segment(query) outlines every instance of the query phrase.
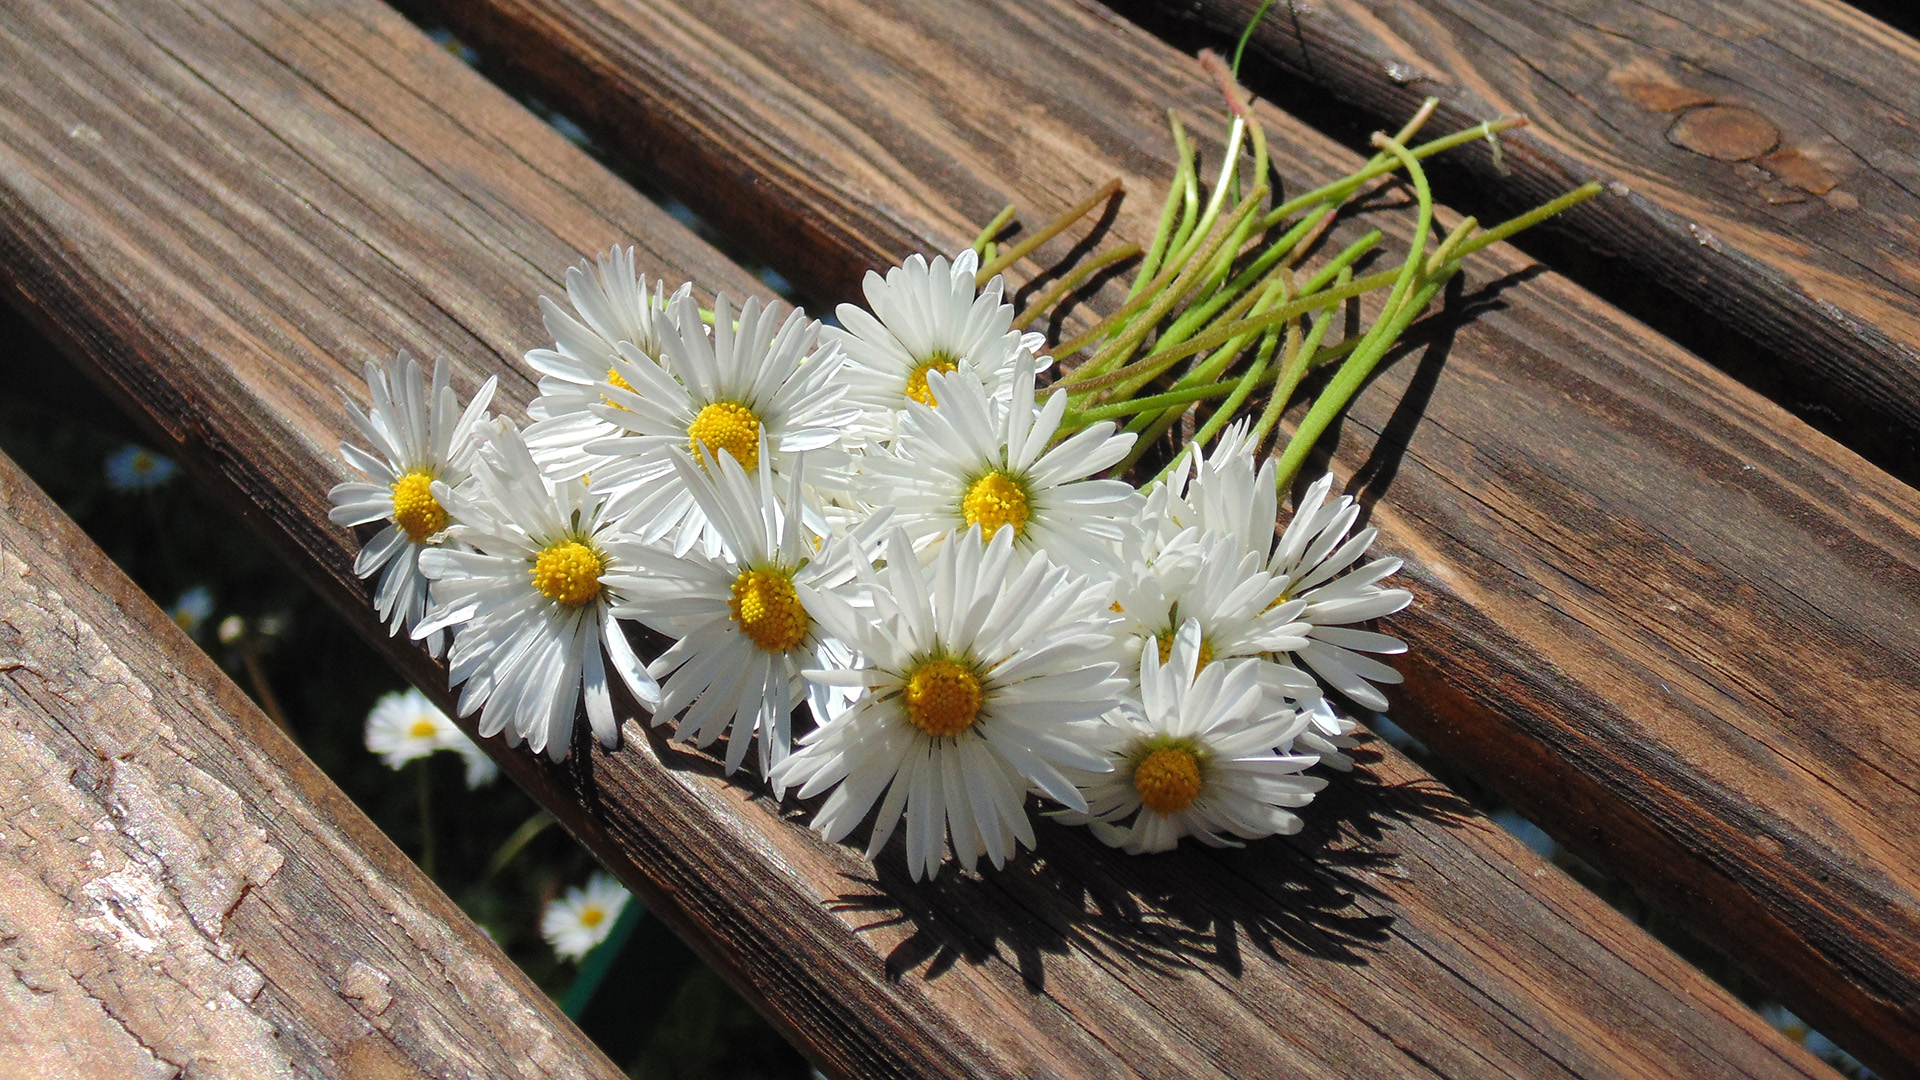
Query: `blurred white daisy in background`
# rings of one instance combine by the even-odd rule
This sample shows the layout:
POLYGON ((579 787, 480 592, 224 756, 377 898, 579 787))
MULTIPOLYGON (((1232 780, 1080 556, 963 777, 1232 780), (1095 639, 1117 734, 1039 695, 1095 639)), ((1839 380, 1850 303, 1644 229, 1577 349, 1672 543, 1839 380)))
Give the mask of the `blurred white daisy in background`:
POLYGON ((608 938, 621 913, 631 898, 629 892, 610 875, 596 871, 584 887, 569 887, 564 895, 549 901, 542 915, 541 927, 542 935, 560 958, 578 961, 608 938))
MULTIPOLYGON (((548 297, 539 297, 544 326, 554 339, 554 347, 529 350, 524 359, 540 376, 538 397, 529 404, 525 438, 534 458, 556 478, 568 479, 587 474, 607 459, 587 452, 584 447, 617 433, 617 427, 591 412, 591 407, 605 400, 596 387, 603 381, 631 390, 613 367, 619 343, 626 342, 646 357, 659 358, 668 302, 662 282, 651 283, 636 272, 633 249, 616 246, 592 264, 584 262, 566 270, 566 288, 574 314, 569 314, 548 297)), ((674 292, 674 300, 691 293, 690 281, 674 292)))
MULTIPOLYGON (((385 369, 370 361, 364 368, 371 400, 371 412, 362 412, 345 390, 341 391, 354 423, 375 448, 370 452, 343 442, 338 452, 365 480, 340 483, 330 490, 332 522, 349 527, 382 520, 389 522, 359 553, 353 569, 363 579, 381 572, 373 604, 393 635, 415 626, 426 610, 428 583, 417 570, 421 553, 444 543, 453 518, 433 490, 435 484, 457 485, 465 479, 474 451, 474 437, 495 391, 496 378, 487 378, 463 413, 450 386, 447 360, 436 361, 430 393, 420 363, 401 351, 385 369)), ((425 635, 429 651, 437 657, 445 650, 445 633, 425 635)))
POLYGON ((841 303, 835 312, 843 328, 825 331, 850 358, 844 377, 850 387, 848 400, 863 407, 857 434, 886 441, 894 436, 902 409, 908 400, 934 406, 927 375, 965 369, 992 390, 1011 386, 1016 355, 1024 344, 1031 351, 1044 348, 1044 335, 1022 335, 1010 328, 1016 311, 1003 301, 1004 281, 997 275, 976 295, 977 253, 969 248, 952 259, 937 255, 931 262, 917 253, 882 276, 869 270, 862 285, 871 310, 841 303))
POLYGON ((388 768, 398 770, 412 760, 424 758, 446 747, 448 733, 460 734, 452 722, 416 688, 382 694, 366 718, 365 741, 368 750, 380 755, 388 768))
POLYGON ((178 470, 176 465, 172 460, 138 445, 128 444, 110 454, 105 461, 105 474, 110 487, 121 492, 135 492, 152 490, 171 480, 178 470))
POLYGON ((858 462, 866 501, 895 508, 894 524, 907 530, 917 548, 977 526, 988 539, 1005 529, 1022 549, 1041 548, 1077 570, 1109 558, 1110 549, 1125 537, 1141 497, 1131 485, 1119 480, 1088 479, 1122 460, 1136 436, 1117 432, 1111 421, 1095 423, 1048 448, 1067 408, 1066 394, 1054 393, 1040 410, 1035 409, 1035 366, 1029 355, 1017 357, 1009 400, 995 401, 981 380, 965 370, 927 375, 937 407, 910 400, 891 453, 870 453, 858 462))
POLYGON ((479 731, 484 738, 505 732, 510 746, 525 738, 535 752, 547 751, 556 761, 568 755, 575 713, 583 696, 592 731, 605 748, 619 745, 607 668, 610 664, 640 704, 652 709, 659 701, 659 687, 638 660, 610 610, 620 600, 603 579, 618 568, 607 553, 613 525, 582 480, 552 481, 542 474, 513 424, 501 417, 488 426, 468 482, 456 491, 436 482, 433 491, 460 523, 454 529, 464 548, 441 547, 422 554, 420 571, 433 581, 431 608, 413 632, 416 638, 458 627, 449 658, 450 684, 464 687, 457 707, 464 716, 480 710, 479 731))
POLYGON ((499 767, 480 746, 463 733, 459 733, 459 741, 450 747, 462 757, 465 785, 470 791, 489 785, 499 777, 499 767))
POLYGON ((398 770, 408 762, 442 750, 456 751, 464 760, 466 787, 474 789, 492 782, 498 775, 497 765, 436 706, 416 688, 382 694, 368 714, 365 724, 365 743, 369 751, 379 754, 389 768, 398 770))
MULTIPOLYGON (((761 776, 769 777, 791 749, 791 712, 807 693, 801 669, 851 661, 844 647, 822 640, 814 614, 818 591, 846 590, 856 574, 845 545, 861 546, 886 520, 884 512, 868 518, 849 542, 826 540, 811 533, 803 521, 803 465, 796 461, 783 494, 778 488, 763 444, 751 478, 725 449, 703 470, 684 449, 671 452, 676 472, 722 545, 718 556, 693 551, 681 555, 636 541, 611 545, 624 570, 607 578, 625 599, 612 613, 635 619, 677 640, 648 667, 664 683, 655 723, 679 717, 674 735, 702 747, 727 735, 726 772, 736 771, 757 735, 761 776)), ((812 696, 816 715, 828 716, 829 702, 823 687, 812 696)), ((783 784, 773 783, 776 798, 784 794, 783 784)))
POLYGON ((1102 841, 1135 854, 1172 850, 1182 836, 1193 836, 1208 846, 1237 846, 1236 840, 1299 832, 1303 821, 1292 811, 1307 804, 1326 783, 1323 778, 1298 775, 1318 760, 1311 754, 1276 754, 1302 722, 1291 711, 1262 719, 1263 695, 1253 661, 1203 664, 1201 626, 1190 619, 1179 628, 1165 664, 1151 641, 1141 647, 1141 707, 1111 716, 1112 771, 1080 777, 1088 809, 1057 815, 1070 824, 1088 824, 1102 841))
POLYGON ((195 635, 214 609, 214 597, 206 586, 198 585, 185 589, 167 611, 168 617, 190 635, 195 635))
MULTIPOLYGON (((592 490, 609 498, 609 513, 633 520, 649 543, 673 535, 675 551, 685 551, 701 539, 706 519, 673 468, 671 451, 686 449, 704 466, 722 449, 748 470, 757 469, 761 446, 766 446, 773 475, 784 479, 798 454, 838 446, 859 410, 840 403, 846 389, 838 377, 845 359, 833 345, 816 350, 821 326, 785 304, 748 299, 736 320, 726 294, 715 297, 713 330, 709 334, 690 295, 677 292, 669 304, 658 363, 629 343, 621 343, 613 372, 625 386, 602 380, 597 390, 607 400, 590 408, 620 430, 617 436, 587 445, 586 451, 613 459, 592 473, 592 490)), ((716 555, 718 537, 707 536, 703 550, 716 555)))
POLYGON ((1062 768, 1099 771, 1112 766, 1090 741, 1101 715, 1121 705, 1127 684, 1112 661, 1111 597, 1106 586, 1068 572, 1037 551, 1017 552, 1011 529, 983 544, 978 526, 941 547, 929 566, 921 566, 904 531, 890 532, 884 566, 877 570, 858 557, 859 580, 869 588, 871 606, 858 608, 824 591, 815 615, 827 633, 847 643, 866 666, 806 671, 809 681, 863 689, 863 693, 811 734, 773 774, 778 785, 799 785, 802 799, 833 790, 812 822, 830 841, 842 839, 880 802, 867 852, 870 859, 883 848, 904 816, 909 870, 915 880, 937 874, 949 839, 962 866, 972 871, 982 853, 997 867, 1034 838, 1024 801, 1030 787, 1076 810, 1087 807, 1062 768))

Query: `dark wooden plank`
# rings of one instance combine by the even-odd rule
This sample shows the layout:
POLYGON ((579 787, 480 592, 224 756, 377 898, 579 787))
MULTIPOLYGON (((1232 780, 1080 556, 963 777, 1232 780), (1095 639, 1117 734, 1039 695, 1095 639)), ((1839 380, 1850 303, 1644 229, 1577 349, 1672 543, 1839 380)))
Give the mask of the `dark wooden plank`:
MULTIPOLYGON (((1394 622, 1412 638, 1403 722, 1459 757, 1589 858, 1612 868, 1745 963, 1799 1013, 1887 1072, 1909 1075, 1920 1057, 1920 839, 1895 823, 1920 817, 1920 658, 1920 497, 1636 322, 1509 250, 1490 260, 1457 308, 1474 322, 1386 376, 1339 436, 1338 465, 1372 499, 1387 542, 1411 560, 1418 603, 1394 622)), ((1187 59, 1099 9, 1070 2, 669 2, 493 0, 438 9, 484 50, 507 62, 718 221, 779 219, 749 232, 770 262, 845 289, 868 261, 965 243, 972 225, 1012 198, 1042 220, 1117 172, 1134 192, 1155 193, 1169 170, 1162 109, 1212 114, 1216 94, 1187 59), (809 220, 856 232, 857 239, 823 252, 809 220), (727 178, 776 177, 766 192, 727 178)), ((1283 181, 1297 191, 1351 170, 1358 159, 1286 115, 1266 112, 1283 181)), ((1113 224, 1117 236, 1149 236, 1157 198, 1129 198, 1113 224)))
POLYGON ((622 1072, 248 700, 223 672, 4 456, 0 456, 0 918, 0 1021, 7 1031, 7 1075, 57 1078, 201 1076, 266 1077, 466 1076, 619 1077, 622 1072))
MULTIPOLYGON (((1320 804, 1313 835, 1230 854, 1120 859, 1080 831, 1043 825, 1042 855, 987 877, 911 885, 895 850, 876 869, 849 847, 829 846, 753 788, 723 781, 717 761, 670 747, 629 723, 619 752, 582 747, 560 768, 507 752, 501 762, 828 1069, 842 1076, 1681 1076, 1820 1076, 1819 1065, 1626 921, 1385 749, 1320 804)), ((7 16, 0 37, 0 254, 13 299, 152 420, 193 469, 217 478, 353 621, 418 681, 439 690, 443 673, 419 652, 387 640, 347 572, 353 539, 325 525, 325 490, 341 475, 328 447, 348 430, 342 412, 305 389, 347 379, 374 342, 454 356, 462 387, 497 371, 506 401, 524 401, 531 388, 515 357, 542 337, 530 296, 553 289, 569 244, 591 249, 624 232, 642 240, 644 268, 744 288, 739 275, 382 8, 365 2, 221 4, 220 15, 153 2, 101 8, 73 0, 7 16)))
MULTIPOLYGON (((1684 336, 1704 355, 1912 484, 1920 473, 1920 208, 1920 42, 1836 0, 1289 0, 1259 27, 1247 52, 1251 64, 1282 75, 1259 86, 1301 103, 1331 100, 1391 127, 1429 95, 1442 99, 1435 130, 1457 130, 1502 112, 1525 112, 1535 124, 1509 139, 1502 170, 1486 155, 1463 155, 1440 189, 1460 210, 1489 216, 1591 179, 1624 185, 1631 195, 1588 204, 1556 225, 1560 252, 1596 252, 1581 280, 1684 336)), ((1218 46, 1236 40, 1260 0, 1115 0, 1121 11, 1204 28, 1218 46)))

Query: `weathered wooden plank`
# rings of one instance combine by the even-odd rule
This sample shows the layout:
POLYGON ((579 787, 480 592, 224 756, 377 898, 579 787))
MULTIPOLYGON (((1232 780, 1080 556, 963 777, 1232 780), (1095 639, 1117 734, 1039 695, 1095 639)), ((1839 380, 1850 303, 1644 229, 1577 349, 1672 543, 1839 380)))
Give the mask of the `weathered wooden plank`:
POLYGON ((5 1074, 23 1077, 354 1077, 412 1075, 618 1077, 622 1073, 247 698, 226 675, 4 456, 0 456, 0 918, 0 1024, 7 1030, 5 1074))
MULTIPOLYGON (((1920 840, 1897 824, 1920 816, 1920 697, 1920 497, 1579 288, 1507 251, 1485 265, 1482 288, 1456 305, 1474 324, 1445 330, 1423 365, 1405 361, 1356 409, 1338 446, 1340 468, 1380 502, 1374 520, 1412 564, 1418 602, 1395 623, 1413 639, 1404 723, 1458 757, 1588 857, 1613 869, 1744 962, 1798 1012, 1887 1072, 1909 1075, 1920 1057, 1920 840)), ((1216 94, 1186 58, 1094 7, 1070 3, 673 2, 493 0, 439 7, 440 14, 717 220, 785 221, 749 232, 768 261, 846 288, 868 260, 966 244, 972 225, 1012 198, 1041 220, 1117 172, 1135 192, 1156 192, 1170 169, 1161 110, 1212 114, 1216 94), (831 252, 800 230, 811 219, 857 235, 831 252), (765 195, 728 177, 779 177, 765 195)), ((1289 117, 1267 111, 1279 172, 1292 190, 1349 172, 1358 159, 1289 117)), ((1131 197, 1113 223, 1117 235, 1148 237, 1157 200, 1131 197)))
MULTIPOLYGON (((1313 835, 1233 853, 1122 860, 1077 831, 1044 826, 1042 853, 1001 874, 912 886, 893 851, 875 869, 849 848, 825 845, 752 787, 723 781, 716 761, 670 747, 629 723, 627 745, 611 755, 583 746, 563 768, 507 752, 502 763, 825 1066, 845 1076, 1763 1076, 1820 1075, 1820 1067, 1684 964, 1388 750, 1326 798, 1313 835)), ((102 8, 72 0, 6 16, 0 51, 0 248, 11 295, 83 363, 145 411, 193 469, 217 478, 364 631, 421 684, 439 689, 442 673, 419 652, 387 641, 345 570, 353 541, 324 524, 324 491, 340 474, 327 455, 346 418, 307 391, 348 377, 366 352, 399 344, 456 358, 462 386, 499 371, 509 401, 530 391, 514 359, 542 335, 528 297, 553 287, 568 244, 591 250, 630 230, 649 269, 742 288, 734 272, 379 6, 362 2, 221 4, 218 14, 154 2, 102 8), (98 137, 68 138, 81 122, 98 137)))
MULTIPOLYGON (((1461 211, 1489 215, 1593 179, 1625 185, 1631 196, 1593 202, 1555 225, 1561 238, 1605 256, 1585 271, 1590 287, 1632 298, 1658 320, 1687 329, 1704 355, 1912 484, 1920 473, 1920 223, 1920 42, 1836 0, 1290 0, 1275 7, 1249 44, 1249 62, 1285 73, 1283 95, 1335 101, 1391 127, 1429 95, 1442 99, 1435 130, 1457 130, 1502 112, 1525 112, 1535 123, 1509 138, 1502 170, 1486 155, 1465 155, 1441 188, 1461 211)), ((1116 0, 1119 10, 1203 27, 1217 45, 1237 39, 1260 0, 1116 0)))

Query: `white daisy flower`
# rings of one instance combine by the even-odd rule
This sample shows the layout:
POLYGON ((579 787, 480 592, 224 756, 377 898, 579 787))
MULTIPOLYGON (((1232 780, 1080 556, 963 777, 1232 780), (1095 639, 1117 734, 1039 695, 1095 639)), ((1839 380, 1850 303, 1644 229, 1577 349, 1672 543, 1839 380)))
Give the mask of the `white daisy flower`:
POLYGON ((167 483, 177 472, 177 465, 170 459, 138 445, 128 444, 108 456, 105 462, 105 472, 109 486, 118 491, 132 492, 153 490, 167 483))
POLYGON ((578 961, 607 939, 631 896, 610 874, 595 872, 584 888, 570 887, 563 896, 549 901, 542 915, 541 928, 543 936, 559 957, 578 961))
POLYGON ((379 754, 389 768, 398 770, 408 762, 442 750, 454 750, 462 756, 466 769, 466 783, 471 790, 497 778, 497 766, 436 706, 416 688, 382 694, 367 716, 365 724, 365 743, 369 751, 379 754))
MULTIPOLYGON (((636 273, 633 248, 615 247, 598 259, 597 266, 584 262, 567 270, 566 284, 573 315, 545 296, 539 297, 544 325, 555 340, 554 348, 528 351, 525 362, 540 374, 539 395, 527 408, 531 424, 523 434, 536 460, 559 480, 588 474, 607 459, 585 451, 586 446, 619 433, 613 424, 593 414, 590 407, 605 401, 595 387, 602 381, 631 390, 614 368, 619 343, 626 342, 647 357, 659 357, 667 302, 662 282, 655 281, 650 291, 647 277, 636 273)), ((683 284, 673 296, 690 295, 691 283, 683 284)))
POLYGON ((214 609, 214 596, 205 585, 195 585, 182 592, 173 605, 167 609, 168 617, 190 635, 195 635, 214 609))
POLYGON ((447 730, 459 733, 449 719, 417 689, 382 694, 368 714, 365 723, 365 743, 368 750, 381 756, 384 764, 397 771, 410 761, 426 757, 443 748, 447 730))
MULTIPOLYGON (((782 499, 763 442, 752 479, 726 451, 715 455, 714 468, 702 469, 685 450, 673 450, 675 472, 722 543, 719 555, 710 557, 696 551, 681 555, 636 541, 609 545, 624 570, 606 580, 626 598, 613 614, 638 620, 677 641, 649 666, 649 674, 664 681, 656 724, 682 714, 674 734, 701 747, 727 735, 726 771, 731 775, 745 758, 749 743, 758 737, 760 774, 768 777, 791 750, 791 713, 808 690, 801 669, 848 664, 846 648, 824 641, 807 599, 821 591, 847 591, 856 573, 842 542, 825 540, 805 527, 803 466, 796 461, 782 499)), ((851 542, 858 547, 884 523, 883 512, 864 522, 851 542)), ((814 693, 816 714, 828 715, 826 694, 814 693)), ((784 794, 784 785, 774 784, 776 798, 784 794)))
POLYGON ((850 386, 848 398, 864 407, 858 434, 886 441, 894 437, 900 412, 907 400, 933 405, 927 374, 968 370, 991 389, 1010 387, 1016 354, 1024 344, 1032 352, 1044 347, 1044 335, 1023 335, 1011 329, 1015 309, 1003 301, 1004 281, 997 275, 975 296, 978 254, 969 248, 951 260, 937 255, 930 263, 918 253, 888 271, 884 279, 877 272, 868 271, 862 285, 871 310, 841 303, 836 313, 843 328, 826 331, 850 358, 844 377, 850 386))
POLYGON ((1253 662, 1203 663, 1204 638, 1198 621, 1182 623, 1165 664, 1153 642, 1144 644, 1140 653, 1142 709, 1123 711, 1108 719, 1114 730, 1113 770, 1082 779, 1087 812, 1060 814, 1069 823, 1088 824, 1102 841, 1133 854, 1173 850, 1182 836, 1193 836, 1208 846, 1240 846, 1222 833, 1243 839, 1298 832, 1303 822, 1291 809, 1306 805, 1325 784, 1322 778, 1298 775, 1317 761, 1316 756, 1275 753, 1297 721, 1290 713, 1261 719, 1264 695, 1253 662))
POLYGON ((1112 422, 1095 423, 1048 449, 1066 409, 1066 394, 1057 392, 1036 412, 1034 362, 1024 353, 1018 357, 1009 400, 995 401, 979 379, 964 371, 927 374, 937 407, 910 400, 891 453, 868 453, 859 463, 868 502, 895 508, 894 524, 907 529, 918 548, 977 526, 989 537, 1007 529, 1020 547, 1045 549, 1057 560, 1081 568, 1109 558, 1101 546, 1120 543, 1141 500, 1137 490, 1122 481, 1086 479, 1122 460, 1135 438, 1132 433, 1116 433, 1112 422))
POLYGON ((421 571, 433 580, 432 607, 414 631, 415 638, 452 627, 460 628, 449 655, 451 685, 464 685, 458 707, 463 716, 480 709, 479 732, 485 738, 505 731, 511 746, 525 739, 536 753, 546 750, 556 761, 567 756, 575 713, 583 694, 592 731, 605 748, 619 745, 607 672, 608 660, 638 701, 650 708, 658 704, 660 688, 640 663, 610 610, 621 599, 604 578, 620 568, 607 552, 614 533, 601 500, 589 494, 583 480, 552 481, 541 473, 516 429, 502 417, 489 428, 467 484, 454 491, 437 482, 433 492, 459 521, 457 537, 472 550, 436 549, 421 555, 421 571))
POLYGON ((1361 511, 1356 501, 1344 494, 1330 504, 1325 501, 1334 481, 1330 473, 1317 480, 1302 497, 1270 560, 1269 567, 1289 580, 1286 596, 1305 603, 1299 617, 1311 626, 1306 644, 1292 652, 1319 676, 1360 706, 1382 712, 1389 702, 1373 684, 1393 685, 1403 681, 1399 671, 1362 653, 1399 654, 1406 650, 1405 642, 1385 634, 1356 629, 1350 625, 1396 613, 1407 607, 1413 597, 1407 589, 1383 588, 1378 584, 1403 566, 1402 560, 1390 556, 1353 568, 1377 536, 1378 529, 1370 526, 1349 538, 1347 534, 1361 511))
POLYGON ((498 767, 479 746, 455 725, 450 718, 416 688, 382 694, 368 715, 365 727, 365 742, 369 750, 381 755, 388 767, 397 770, 408 761, 442 750, 454 751, 462 758, 466 785, 470 790, 492 783, 498 776, 498 767))
POLYGON ((909 870, 914 879, 936 875, 949 839, 961 864, 970 871, 983 853, 999 868, 1021 846, 1035 842, 1024 804, 1029 787, 1081 811, 1086 805, 1062 768, 1099 771, 1112 766, 1088 741, 1098 717, 1121 704, 1126 685, 1112 660, 1108 590, 1057 566, 1039 551, 1018 554, 1009 529, 983 544, 978 529, 941 546, 929 567, 920 565, 904 532, 890 532, 885 566, 877 571, 861 557, 855 566, 871 594, 871 607, 856 609, 830 592, 804 598, 824 629, 860 654, 864 668, 806 671, 807 679, 866 691, 811 734, 774 773, 776 784, 799 784, 802 799, 834 789, 812 823, 831 840, 841 840, 880 801, 867 854, 873 859, 905 816, 909 870))
POLYGON ((1305 602, 1280 600, 1288 581, 1265 571, 1260 554, 1243 549, 1232 537, 1193 529, 1182 531, 1168 542, 1145 538, 1127 546, 1139 552, 1115 580, 1115 606, 1123 622, 1123 651, 1128 667, 1139 656, 1143 642, 1156 643, 1162 664, 1166 663, 1177 631, 1188 622, 1200 627, 1199 662, 1202 667, 1230 660, 1249 660, 1268 695, 1269 712, 1285 711, 1290 700, 1319 695, 1315 682, 1270 656, 1306 646, 1309 626, 1298 618, 1305 602))
MULTIPOLYGON (((1298 660, 1360 706, 1379 711, 1389 704, 1372 683, 1394 684, 1402 680, 1397 670, 1360 653, 1398 654, 1406 650, 1400 639, 1346 625, 1399 612, 1412 600, 1407 590, 1381 588, 1378 583, 1402 567, 1399 558, 1380 559, 1340 576, 1366 552, 1378 531, 1370 527, 1347 539, 1361 508, 1345 494, 1328 504, 1333 477, 1325 474, 1302 496, 1288 525, 1276 542, 1274 532, 1278 499, 1273 460, 1254 466, 1254 451, 1244 421, 1228 427, 1212 454, 1187 453, 1177 462, 1168 482, 1148 493, 1148 521, 1160 513, 1161 529, 1192 527, 1233 538, 1245 550, 1259 553, 1269 571, 1287 581, 1279 600, 1302 605, 1295 618, 1307 626, 1305 642, 1276 658, 1289 665, 1298 660)), ((1289 693, 1311 721, 1299 740, 1336 768, 1352 766, 1343 749, 1354 745, 1348 736, 1358 725, 1333 711, 1304 670, 1288 675, 1299 691, 1289 693)))
POLYGON ((464 769, 464 781, 467 788, 473 790, 492 784, 499 776, 499 767, 479 745, 456 728, 459 738, 457 742, 451 741, 448 747, 460 755, 464 769))
MULTIPOLYGON (((587 445, 587 451, 614 459, 592 473, 593 490, 609 497, 610 513, 644 523, 643 538, 650 543, 673 533, 675 550, 688 550, 705 532, 706 519, 673 468, 671 451, 683 447, 705 466, 722 449, 748 470, 757 468, 761 445, 768 447, 772 474, 784 480, 798 454, 838 446, 858 411, 840 403, 846 388, 837 378, 845 360, 835 347, 815 350, 821 326, 781 303, 748 299, 736 323, 726 294, 715 297, 714 331, 709 335, 690 295, 677 294, 669 303, 658 364, 630 343, 620 343, 614 370, 626 387, 602 380, 597 389, 607 400, 590 408, 621 431, 618 436, 587 445)), ((718 537, 706 536, 704 550, 717 553, 718 537)))
MULTIPOLYGON (((345 442, 338 448, 343 459, 367 480, 345 482, 332 487, 330 521, 349 527, 382 520, 391 522, 360 551, 353 569, 363 580, 384 569, 373 602, 392 635, 417 624, 427 607, 428 581, 417 571, 421 553, 443 544, 453 519, 433 491, 434 484, 457 485, 466 479, 474 451, 474 437, 495 391, 496 379, 489 376, 462 413, 449 383, 449 368, 444 358, 436 362, 430 394, 420 364, 401 351, 385 370, 371 361, 364 368, 373 408, 364 414, 342 389, 350 416, 375 449, 371 453, 345 442)), ((445 650, 445 633, 426 634, 429 651, 437 657, 445 650)))

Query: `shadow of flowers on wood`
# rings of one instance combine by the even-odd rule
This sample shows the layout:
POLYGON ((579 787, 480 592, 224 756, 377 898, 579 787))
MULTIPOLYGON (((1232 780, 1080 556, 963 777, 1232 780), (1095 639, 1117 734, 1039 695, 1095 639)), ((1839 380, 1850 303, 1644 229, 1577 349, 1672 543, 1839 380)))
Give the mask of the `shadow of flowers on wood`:
POLYGON ((1013 964, 1033 993, 1045 990, 1047 960, 1081 952, 1104 965, 1137 965, 1165 975, 1211 968, 1238 977, 1248 946, 1284 966, 1302 958, 1361 966, 1393 936, 1394 900, 1377 883, 1403 875, 1393 839, 1400 828, 1455 827, 1479 820, 1466 802, 1432 780, 1383 782, 1370 767, 1383 756, 1369 745, 1358 752, 1356 770, 1337 777, 1305 813, 1308 824, 1300 835, 1253 842, 1243 849, 1210 850, 1188 840, 1175 852, 1134 858, 1103 846, 1087 830, 1038 821, 1039 852, 1025 853, 1001 870, 968 876, 950 866, 933 882, 908 882, 897 839, 880 858, 874 877, 848 877, 859 885, 836 898, 836 911, 876 915, 861 932, 905 925, 913 930, 886 958, 887 975, 895 980, 914 972, 933 980, 961 961, 979 965, 998 958, 1013 964))

